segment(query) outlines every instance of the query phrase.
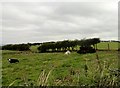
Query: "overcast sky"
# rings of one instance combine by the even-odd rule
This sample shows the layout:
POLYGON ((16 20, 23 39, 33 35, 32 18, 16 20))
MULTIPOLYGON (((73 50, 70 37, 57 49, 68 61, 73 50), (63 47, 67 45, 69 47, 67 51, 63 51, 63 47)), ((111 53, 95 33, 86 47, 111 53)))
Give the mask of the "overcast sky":
POLYGON ((2 6, 2 42, 3 44, 14 43, 20 43, 37 42, 56 41, 70 39, 68 40, 78 39, 89 38, 98 37, 102 40, 117 40, 118 38, 118 8, 117 3, 111 2, 43 2, 24 2, 16 3, 11 2, 9 3, 3 3, 2 6))

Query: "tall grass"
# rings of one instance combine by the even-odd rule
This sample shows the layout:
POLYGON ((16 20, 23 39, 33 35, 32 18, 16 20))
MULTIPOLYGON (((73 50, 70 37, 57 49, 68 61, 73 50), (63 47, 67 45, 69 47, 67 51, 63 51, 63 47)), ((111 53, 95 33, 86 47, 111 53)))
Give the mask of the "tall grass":
POLYGON ((14 81, 8 85, 8 88, 11 86, 13 86, 13 85, 16 81, 17 80, 14 81))
MULTIPOLYGON (((109 69, 110 66, 109 65, 111 64, 107 63, 105 62, 107 61, 103 61, 103 63, 100 62, 100 59, 97 53, 96 54, 96 58, 98 67, 97 72, 98 70, 98 75, 94 74, 95 75, 94 78, 95 76, 94 80, 96 81, 95 86, 102 87, 107 87, 105 86, 110 87, 118 87, 118 80, 117 79, 118 75, 119 75, 120 75, 120 73, 116 72, 118 71, 116 69, 115 74, 117 74, 117 75, 114 75, 114 74, 110 72, 110 67, 109 69)), ((113 68, 112 70, 114 70, 113 68)))
MULTIPOLYGON (((26 75, 23 75, 22 80, 23 80, 23 84, 20 85, 25 87, 26 85, 26 87, 33 86, 38 86, 39 87, 44 86, 48 86, 48 80, 50 75, 52 71, 51 69, 47 74, 45 70, 43 70, 40 74, 36 82, 36 84, 30 83, 29 84, 28 79, 26 75)), ((14 81, 8 85, 8 88, 12 86, 13 86, 13 84, 18 80, 16 80, 14 81)))
POLYGON ((37 82, 37 86, 48 86, 47 81, 48 83, 48 79, 52 71, 51 69, 48 73, 49 74, 45 73, 45 70, 43 70, 41 74, 39 76, 37 82))
POLYGON ((34 53, 29 54, 29 58, 27 54, 14 54, 14 57, 18 58, 19 56, 20 63, 18 64, 11 64, 7 63, 7 57, 12 57, 13 54, 6 54, 2 56, 4 56, 3 63, 3 77, 4 84, 11 86, 17 85, 24 86, 67 86, 95 86, 99 87, 110 86, 118 86, 119 81, 118 80, 119 74, 120 76, 116 63, 117 59, 115 58, 118 57, 114 55, 113 51, 105 51, 103 52, 99 51, 95 54, 89 54, 81 55, 74 52, 69 55, 65 55, 62 53, 48 53, 44 54, 34 53), (54 66, 54 70, 47 70, 52 68, 51 67, 51 66, 54 66), (24 69, 24 71, 22 71, 20 70, 24 69), (8 75, 8 72, 12 72, 10 73, 8 75), (45 69, 42 71, 40 70, 45 69), (8 80, 9 82, 6 81, 8 80))

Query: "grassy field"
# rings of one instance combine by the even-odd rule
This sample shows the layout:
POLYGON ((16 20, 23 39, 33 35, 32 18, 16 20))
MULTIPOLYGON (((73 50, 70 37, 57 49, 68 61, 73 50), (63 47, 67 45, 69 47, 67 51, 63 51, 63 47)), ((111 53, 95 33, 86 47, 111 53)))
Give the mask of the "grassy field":
MULTIPOLYGON (((65 55, 64 53, 35 53, 29 52, 9 51, 3 51, 2 54, 2 85, 5 86, 9 86, 32 85, 37 86, 41 85, 54 86, 72 86, 87 85, 91 86, 96 85, 107 85, 105 84, 111 85, 115 85, 117 82, 117 76, 114 76, 114 74, 110 73, 109 69, 111 69, 113 70, 118 68, 118 52, 116 51, 98 51, 97 53, 91 54, 79 54, 75 52, 73 52, 69 55, 65 55), (7 58, 15 58, 19 59, 20 62, 19 63, 11 64, 8 62, 7 58), (98 58, 97 56, 98 54, 98 58)), ((36 51, 36 47, 31 47, 35 49, 32 51, 36 51)))
POLYGON ((98 43, 98 49, 108 49, 108 43, 109 45, 110 50, 117 50, 119 45, 118 46, 118 42, 102 42, 98 43))

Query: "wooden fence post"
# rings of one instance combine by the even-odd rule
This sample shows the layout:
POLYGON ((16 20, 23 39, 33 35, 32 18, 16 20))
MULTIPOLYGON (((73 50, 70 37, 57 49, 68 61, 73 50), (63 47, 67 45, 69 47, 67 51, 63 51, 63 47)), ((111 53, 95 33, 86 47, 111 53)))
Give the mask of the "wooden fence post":
POLYGON ((109 43, 108 44, 108 50, 110 50, 109 43))

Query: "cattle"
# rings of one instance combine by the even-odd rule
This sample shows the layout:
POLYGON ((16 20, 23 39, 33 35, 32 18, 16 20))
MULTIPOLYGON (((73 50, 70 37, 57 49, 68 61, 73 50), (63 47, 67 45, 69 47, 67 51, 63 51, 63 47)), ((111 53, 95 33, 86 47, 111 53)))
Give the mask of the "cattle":
POLYGON ((11 63, 18 63, 20 61, 17 59, 13 59, 9 58, 8 61, 11 63))
POLYGON ((65 53, 67 55, 71 53, 68 49, 65 53))
POLYGON ((96 51, 93 47, 89 46, 82 46, 81 45, 80 50, 77 51, 77 53, 82 54, 91 53, 95 53, 96 51))

